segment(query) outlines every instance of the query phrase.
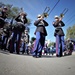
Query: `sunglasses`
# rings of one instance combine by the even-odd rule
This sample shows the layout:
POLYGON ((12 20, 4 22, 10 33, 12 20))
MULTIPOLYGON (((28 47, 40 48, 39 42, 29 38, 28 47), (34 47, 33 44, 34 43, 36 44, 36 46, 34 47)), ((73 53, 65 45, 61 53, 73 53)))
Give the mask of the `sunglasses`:
POLYGON ((37 17, 40 18, 41 18, 41 16, 37 17))

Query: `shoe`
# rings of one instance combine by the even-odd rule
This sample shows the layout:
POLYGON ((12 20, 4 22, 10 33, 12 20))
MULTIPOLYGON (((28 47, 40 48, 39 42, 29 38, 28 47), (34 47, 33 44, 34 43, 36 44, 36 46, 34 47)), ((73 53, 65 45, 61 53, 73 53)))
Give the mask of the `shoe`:
POLYGON ((20 54, 18 51, 17 54, 20 54))
POLYGON ((39 52, 37 55, 37 57, 41 57, 42 56, 39 52))
POLYGON ((40 57, 41 57, 41 55, 37 56, 40 57))
POLYGON ((32 56, 37 58, 37 55, 34 55, 32 56))

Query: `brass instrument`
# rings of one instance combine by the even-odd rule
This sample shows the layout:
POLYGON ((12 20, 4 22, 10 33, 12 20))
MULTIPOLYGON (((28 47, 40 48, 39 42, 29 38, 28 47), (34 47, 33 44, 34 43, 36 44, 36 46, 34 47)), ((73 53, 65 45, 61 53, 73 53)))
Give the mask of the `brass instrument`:
POLYGON ((59 17, 61 18, 65 17, 63 16, 69 11, 67 10, 69 9, 65 8, 62 13, 61 13, 59 17))
POLYGON ((28 13, 24 12, 23 8, 20 8, 20 13, 19 14, 27 16, 27 14, 28 13))
POLYGON ((50 7, 46 7, 42 15, 40 16, 44 16, 42 17, 47 18, 49 15, 50 7))

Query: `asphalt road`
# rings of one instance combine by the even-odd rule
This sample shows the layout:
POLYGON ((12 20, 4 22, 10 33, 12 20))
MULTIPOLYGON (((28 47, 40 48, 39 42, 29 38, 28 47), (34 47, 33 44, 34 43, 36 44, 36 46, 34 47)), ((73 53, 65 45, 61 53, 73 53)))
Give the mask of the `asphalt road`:
POLYGON ((62 57, 48 56, 50 55, 46 56, 46 55, 42 56, 42 58, 35 58, 31 56, 25 55, 10 54, 9 52, 1 51, 0 49, 0 75, 75 75, 75 52, 73 52, 73 55, 69 56, 62 57))

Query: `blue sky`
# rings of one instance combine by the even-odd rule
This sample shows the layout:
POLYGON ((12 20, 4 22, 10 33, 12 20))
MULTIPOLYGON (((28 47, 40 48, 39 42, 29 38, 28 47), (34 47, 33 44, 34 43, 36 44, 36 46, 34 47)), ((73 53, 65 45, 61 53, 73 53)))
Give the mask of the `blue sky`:
MULTIPOLYGON (((46 6, 50 7, 50 9, 52 9, 58 0, 0 0, 0 2, 2 2, 6 4, 14 4, 12 5, 20 8, 23 7, 24 11, 29 15, 27 17, 31 19, 32 21, 32 23, 30 29, 30 37, 34 37, 33 36, 35 37, 34 32, 36 28, 34 25, 34 21, 37 19, 37 15, 40 14, 42 14, 46 6)), ((54 9, 46 20, 49 24, 49 25, 50 26, 46 27, 48 34, 49 35, 45 38, 48 40, 55 41, 54 32, 54 28, 52 24, 52 23, 54 20, 54 16, 56 15, 60 15, 61 12, 66 8, 68 8, 69 9, 65 16, 64 15, 63 22, 65 23, 65 27, 63 27, 63 29, 66 35, 66 31, 68 27, 74 25, 75 23, 75 0, 60 0, 60 1, 56 7, 54 9)))

